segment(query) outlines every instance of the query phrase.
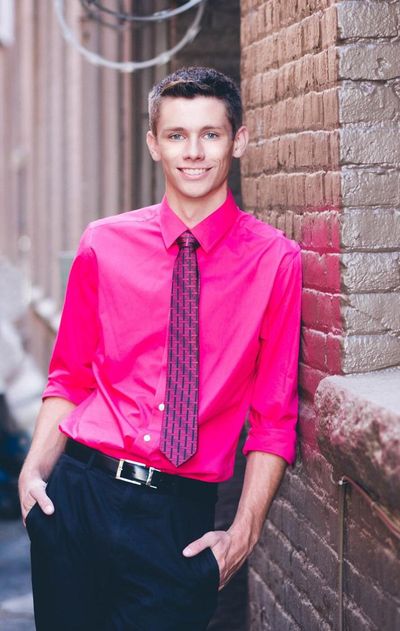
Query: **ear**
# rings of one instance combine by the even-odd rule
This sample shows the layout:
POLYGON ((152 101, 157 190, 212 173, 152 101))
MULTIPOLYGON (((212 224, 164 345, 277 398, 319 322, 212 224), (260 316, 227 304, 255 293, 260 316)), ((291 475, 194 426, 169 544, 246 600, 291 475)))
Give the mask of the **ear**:
POLYGON ((247 127, 243 125, 237 131, 235 135, 234 141, 233 152, 233 157, 240 158, 244 153, 246 149, 249 139, 249 135, 247 127))
POLYGON ((148 131, 146 135, 146 142, 151 156, 154 161, 158 161, 160 160, 160 156, 157 139, 151 131, 148 131))

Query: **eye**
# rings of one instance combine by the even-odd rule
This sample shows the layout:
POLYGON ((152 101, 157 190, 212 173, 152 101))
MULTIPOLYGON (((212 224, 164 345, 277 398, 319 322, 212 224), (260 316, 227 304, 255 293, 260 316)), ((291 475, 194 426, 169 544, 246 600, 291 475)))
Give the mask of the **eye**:
POLYGON ((183 137, 183 135, 177 132, 169 135, 169 139, 176 141, 177 140, 181 140, 183 137))
POLYGON ((210 132, 206 132, 205 137, 209 139, 215 139, 219 137, 217 133, 216 132, 208 131, 210 132))

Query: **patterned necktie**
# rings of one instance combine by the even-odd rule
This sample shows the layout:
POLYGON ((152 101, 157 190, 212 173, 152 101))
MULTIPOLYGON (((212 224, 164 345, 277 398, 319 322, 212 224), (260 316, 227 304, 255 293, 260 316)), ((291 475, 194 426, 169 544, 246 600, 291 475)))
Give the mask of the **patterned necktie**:
POLYGON ((198 384, 199 351, 198 346, 198 313, 199 277, 196 250, 199 244, 190 231, 185 231, 177 240, 179 251, 174 265, 171 297, 168 356, 165 407, 161 431, 160 449, 175 466, 179 466, 193 455, 197 448, 198 384))

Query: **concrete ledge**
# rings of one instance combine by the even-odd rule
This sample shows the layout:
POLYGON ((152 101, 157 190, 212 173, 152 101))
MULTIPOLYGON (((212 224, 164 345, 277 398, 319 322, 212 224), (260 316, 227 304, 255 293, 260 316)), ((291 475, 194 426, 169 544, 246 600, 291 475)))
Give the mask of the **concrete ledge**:
POLYGON ((400 517, 400 369, 395 368, 372 373, 327 377, 320 382, 315 398, 315 403, 317 410, 317 438, 321 451, 339 475, 345 474, 353 478, 368 490, 374 498, 400 517))

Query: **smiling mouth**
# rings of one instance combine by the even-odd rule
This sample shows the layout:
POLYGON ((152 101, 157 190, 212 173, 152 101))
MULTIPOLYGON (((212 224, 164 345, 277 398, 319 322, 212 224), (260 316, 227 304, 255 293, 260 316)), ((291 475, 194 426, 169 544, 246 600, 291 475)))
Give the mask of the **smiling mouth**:
POLYGON ((209 168, 179 168, 180 171, 187 175, 191 175, 196 176, 201 175, 209 171, 211 169, 209 168))

